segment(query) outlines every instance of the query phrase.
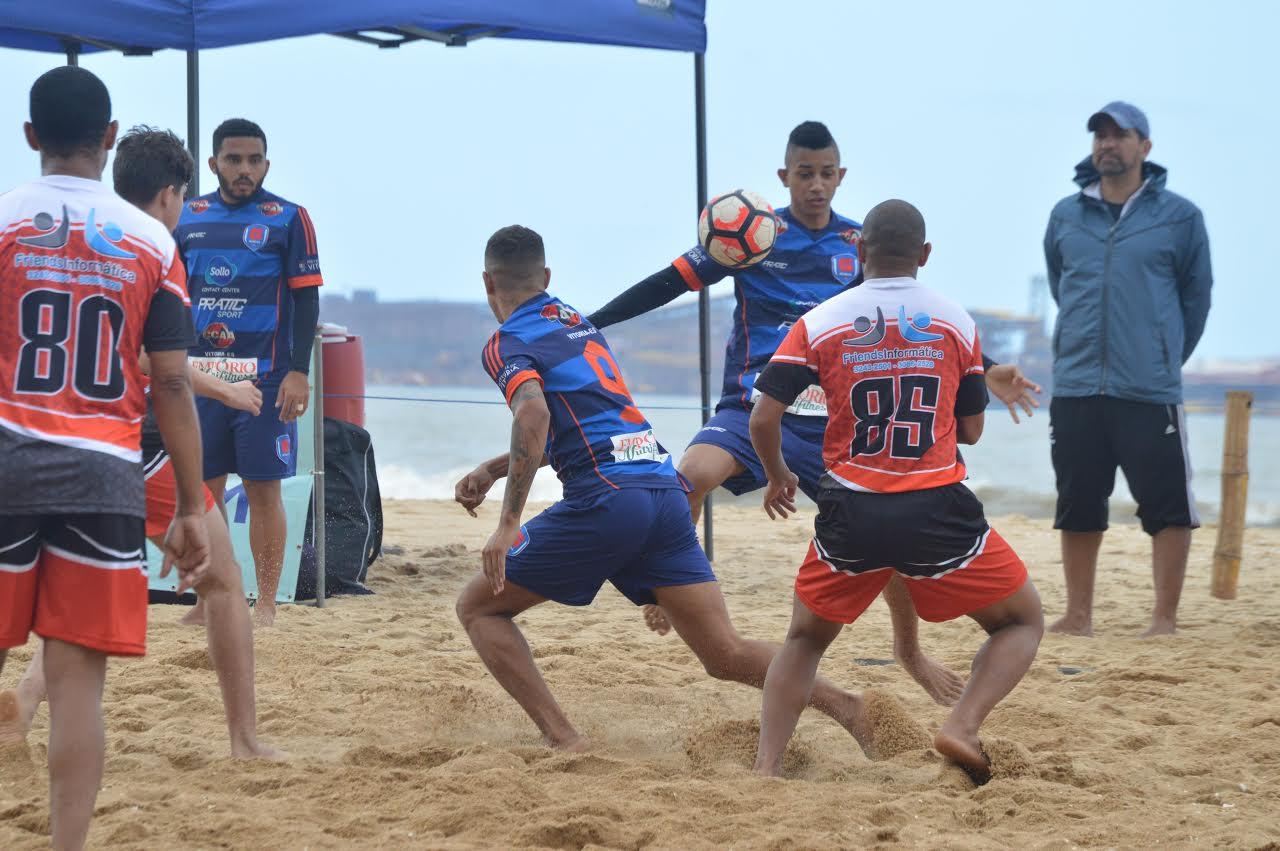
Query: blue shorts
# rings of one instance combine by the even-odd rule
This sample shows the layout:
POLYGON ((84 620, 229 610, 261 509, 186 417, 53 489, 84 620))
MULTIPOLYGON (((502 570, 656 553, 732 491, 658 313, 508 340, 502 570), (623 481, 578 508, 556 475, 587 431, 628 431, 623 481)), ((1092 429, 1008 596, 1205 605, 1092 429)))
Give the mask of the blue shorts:
POLYGON ((260 414, 256 416, 231 408, 216 400, 197 397, 197 405, 203 442, 204 479, 209 480, 234 472, 245 480, 255 481, 278 480, 293 477, 296 471, 297 421, 282 423, 275 405, 278 386, 260 386, 263 398, 260 414))
MULTIPOLYGON (((734 494, 741 495, 767 486, 768 478, 751 442, 749 427, 750 411, 727 408, 717 412, 691 440, 689 446, 703 444, 721 447, 746 468, 745 472, 728 479, 721 485, 734 494)), ((782 427, 782 450, 785 462, 798 477, 800 490, 816 503, 819 483, 825 471, 823 459, 822 432, 806 435, 790 427, 784 419, 782 427)))
POLYGON ((685 493, 679 489, 622 488, 586 498, 561 500, 521 527, 521 540, 507 553, 506 580, 546 598, 566 605, 583 606, 590 604, 606 580, 636 605, 656 603, 652 589, 716 581, 714 574, 697 538, 685 493))

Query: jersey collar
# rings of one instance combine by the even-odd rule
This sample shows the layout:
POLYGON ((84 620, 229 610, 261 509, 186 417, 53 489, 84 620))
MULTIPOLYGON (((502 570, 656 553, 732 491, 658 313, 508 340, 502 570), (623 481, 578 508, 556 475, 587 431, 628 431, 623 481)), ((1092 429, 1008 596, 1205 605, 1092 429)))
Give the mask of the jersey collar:
POLYGON ((546 290, 532 297, 519 305, 502 325, 505 326, 514 321, 521 315, 529 312, 538 310, 545 304, 553 300, 546 290))
POLYGON ((842 217, 832 208, 828 225, 820 230, 812 230, 795 218, 789 205, 774 211, 778 216, 784 219, 788 227, 796 227, 807 233, 816 235, 831 232, 839 233, 850 227, 842 223, 842 217))

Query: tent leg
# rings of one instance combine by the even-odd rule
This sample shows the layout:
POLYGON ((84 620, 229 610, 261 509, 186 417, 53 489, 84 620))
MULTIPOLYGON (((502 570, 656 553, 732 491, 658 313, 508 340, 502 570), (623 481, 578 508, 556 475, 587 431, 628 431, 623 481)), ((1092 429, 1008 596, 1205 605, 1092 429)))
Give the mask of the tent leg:
POLYGON ((199 63, 197 51, 186 51, 187 72, 186 76, 187 92, 187 145, 194 163, 193 176, 188 192, 189 196, 199 196, 200 192, 200 175, 203 169, 199 156, 199 63))
POLYGON ((321 334, 317 330, 314 341, 313 390, 312 408, 315 458, 313 466, 313 527, 316 558, 316 607, 325 608, 326 585, 325 484, 324 474, 325 458, 324 432, 323 341, 321 334))
MULTIPOLYGON (((704 208, 708 200, 707 179, 706 112, 705 70, 704 55, 698 52, 694 57, 695 121, 696 176, 698 213, 704 208)), ((700 376, 701 380, 701 403, 702 423, 706 423, 711 416, 710 300, 708 290, 704 287, 699 292, 698 303, 700 376)), ((703 505, 704 547, 708 559, 714 559, 713 516, 712 496, 708 494, 703 505)))
POLYGON ((80 43, 76 42, 64 42, 64 44, 67 66, 79 66, 80 43))

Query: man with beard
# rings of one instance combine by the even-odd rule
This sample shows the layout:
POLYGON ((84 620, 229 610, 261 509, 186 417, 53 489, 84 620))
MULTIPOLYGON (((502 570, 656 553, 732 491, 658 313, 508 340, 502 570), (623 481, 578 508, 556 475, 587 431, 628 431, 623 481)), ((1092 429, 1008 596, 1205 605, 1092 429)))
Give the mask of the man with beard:
POLYGON ((250 538, 260 595, 253 616, 258 627, 273 624, 287 529, 280 482, 296 473, 297 420, 306 410, 309 394, 308 374, 319 309, 318 287, 322 284, 314 227, 304 208, 262 189, 269 167, 265 132, 254 122, 238 118, 225 121, 215 129, 209 166, 218 179, 218 190, 188 202, 175 235, 188 271, 198 339, 190 358, 196 368, 229 382, 254 381, 263 394, 262 411, 255 416, 211 399, 198 399, 204 446, 204 479, 222 506, 227 473, 237 473, 243 482, 250 512, 250 538))

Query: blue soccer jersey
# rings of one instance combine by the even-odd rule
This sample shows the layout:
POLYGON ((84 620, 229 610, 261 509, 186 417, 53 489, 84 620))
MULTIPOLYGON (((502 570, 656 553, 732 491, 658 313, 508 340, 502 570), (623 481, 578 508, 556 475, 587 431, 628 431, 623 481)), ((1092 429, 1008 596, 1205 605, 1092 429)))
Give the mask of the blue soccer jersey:
POLYGON ((687 489, 648 421, 634 404, 606 342, 600 331, 576 310, 543 292, 518 307, 483 347, 483 366, 509 402, 517 387, 529 380, 537 380, 542 386, 551 417, 546 452, 563 485, 565 498, 576 498, 628 487, 687 489))
POLYGON ((266 386, 277 385, 289 370, 292 347, 293 300, 287 290, 322 285, 314 227, 305 209, 261 189, 244 204, 228 206, 217 191, 187 202, 174 236, 186 264, 198 342, 190 351, 194 366, 227 381, 253 379, 266 386))
MULTIPOLYGON (((672 262, 691 291, 696 291, 730 276, 734 277, 736 302, 732 330, 727 344, 722 394, 717 410, 728 408, 748 409, 758 394, 754 392, 754 382, 798 318, 822 302, 861 282, 862 270, 857 257, 857 244, 861 231, 861 224, 833 213, 826 229, 813 232, 798 222, 786 207, 777 210, 781 231, 770 254, 763 262, 739 271, 730 270, 715 263, 701 247, 696 247, 672 262)), ((811 428, 820 434, 826 423, 825 397, 816 383, 787 410, 792 427, 811 428)))

